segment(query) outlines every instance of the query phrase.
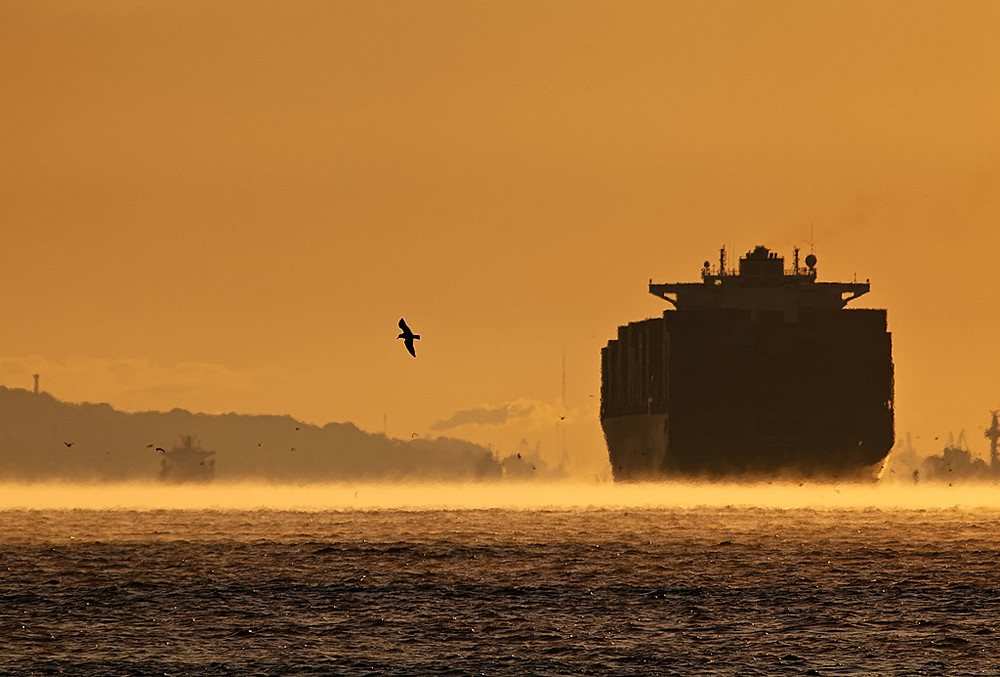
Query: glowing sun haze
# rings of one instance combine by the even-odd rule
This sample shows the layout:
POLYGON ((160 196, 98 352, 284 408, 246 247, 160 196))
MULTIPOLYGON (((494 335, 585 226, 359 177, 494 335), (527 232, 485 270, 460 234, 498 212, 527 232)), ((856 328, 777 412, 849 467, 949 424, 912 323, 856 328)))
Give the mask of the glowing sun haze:
POLYGON ((664 305, 646 293, 647 280, 687 281, 726 244, 733 258, 762 243, 787 256, 813 239, 821 280, 871 279, 872 292, 853 305, 888 308, 895 349, 898 437, 913 432, 920 452, 940 451, 929 439, 964 429, 978 450, 990 408, 1000 407, 996 257, 1000 244, 1000 5, 989 2, 804 3, 800 2, 13 2, 0 3, 0 217, 2 237, 0 384, 27 388, 38 371, 43 388, 62 400, 107 402, 123 410, 184 408, 208 412, 287 413, 310 422, 347 421, 396 436, 448 433, 511 451, 523 438, 557 461, 561 448, 596 468, 605 457, 598 421, 599 350, 621 324, 661 313, 664 305), (401 315, 421 337, 414 360, 395 338, 401 315))
POLYGON ((820 510, 974 509, 996 511, 1000 506, 995 486, 981 483, 952 488, 943 483, 923 485, 791 483, 764 484, 688 483, 663 483, 647 484, 503 482, 491 483, 315 483, 304 485, 217 482, 210 485, 166 485, 162 483, 121 483, 110 493, 105 485, 52 482, 26 484, 0 483, 0 510, 94 509, 156 510, 173 509, 270 510, 353 510, 504 509, 544 510, 678 508, 686 509, 735 507, 787 510, 805 509, 820 510))

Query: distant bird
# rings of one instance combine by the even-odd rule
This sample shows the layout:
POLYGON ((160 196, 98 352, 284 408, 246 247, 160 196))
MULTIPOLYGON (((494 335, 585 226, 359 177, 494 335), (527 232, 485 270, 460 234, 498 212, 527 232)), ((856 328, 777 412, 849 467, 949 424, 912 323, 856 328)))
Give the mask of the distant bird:
POLYGON ((301 429, 300 428, 299 426, 295 426, 295 430, 297 431, 301 429))
POLYGON ((72 447, 74 443, 75 442, 65 442, 64 440, 64 445, 67 447, 72 447))
POLYGON ((397 339, 404 339, 404 344, 408 352, 414 357, 416 356, 413 341, 420 339, 419 335, 414 334, 406 324, 402 317, 399 321, 398 325, 402 332, 397 337, 397 339))
POLYGON ((156 447, 155 450, 156 452, 161 453, 165 453, 165 451, 164 449, 160 447, 156 447))
POLYGON ((147 448, 154 448, 154 445, 151 443, 146 445, 147 448))

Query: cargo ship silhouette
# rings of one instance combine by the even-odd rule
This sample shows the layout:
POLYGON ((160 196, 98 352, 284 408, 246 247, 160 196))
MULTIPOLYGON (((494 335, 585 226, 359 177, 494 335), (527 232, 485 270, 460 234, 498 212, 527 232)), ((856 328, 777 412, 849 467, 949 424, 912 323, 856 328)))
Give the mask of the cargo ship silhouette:
POLYGON ((192 435, 184 435, 181 439, 181 445, 163 452, 159 479, 164 482, 174 483, 193 482, 209 482, 214 478, 215 452, 203 450, 197 440, 192 435))
POLYGON ((785 270, 783 258, 759 245, 739 260, 738 270, 726 269, 726 248, 721 249, 717 269, 705 261, 700 282, 649 284, 649 292, 673 305, 661 317, 628 323, 602 351, 601 420, 615 481, 646 481, 670 478, 707 478, 785 476, 839 479, 874 477, 894 443, 894 375, 891 340, 884 309, 846 309, 847 304, 870 290, 869 282, 817 282, 816 257, 810 253, 800 267, 797 247, 792 268, 785 270))

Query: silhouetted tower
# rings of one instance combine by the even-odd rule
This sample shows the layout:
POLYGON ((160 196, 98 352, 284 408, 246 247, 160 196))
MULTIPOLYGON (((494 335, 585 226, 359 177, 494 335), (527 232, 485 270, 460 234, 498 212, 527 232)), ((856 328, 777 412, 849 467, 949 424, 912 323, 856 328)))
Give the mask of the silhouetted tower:
POLYGON ((990 459, 990 463, 991 471, 995 474, 1000 473, 1000 453, 998 453, 998 441, 1000 441, 1000 422, 998 422, 998 410, 992 411, 992 422, 990 428, 985 431, 985 437, 991 440, 990 459))
POLYGON ((33 375, 34 383, 34 393, 38 395, 39 389, 39 373, 38 375, 37 373, 33 375))

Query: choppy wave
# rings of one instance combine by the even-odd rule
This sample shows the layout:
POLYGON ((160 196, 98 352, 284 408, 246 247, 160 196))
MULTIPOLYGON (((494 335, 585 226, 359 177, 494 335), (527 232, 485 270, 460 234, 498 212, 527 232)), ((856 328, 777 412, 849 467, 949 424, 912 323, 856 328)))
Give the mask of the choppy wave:
POLYGON ((901 508, 822 505, 799 507, 706 503, 666 507, 639 505, 647 487, 624 493, 634 503, 538 509, 414 508, 411 495, 399 498, 400 509, 155 509, 156 495, 137 509, 0 509, 0 674, 189 674, 193 675, 658 674, 998 674, 1000 666, 995 650, 1000 612, 998 507, 901 508))

